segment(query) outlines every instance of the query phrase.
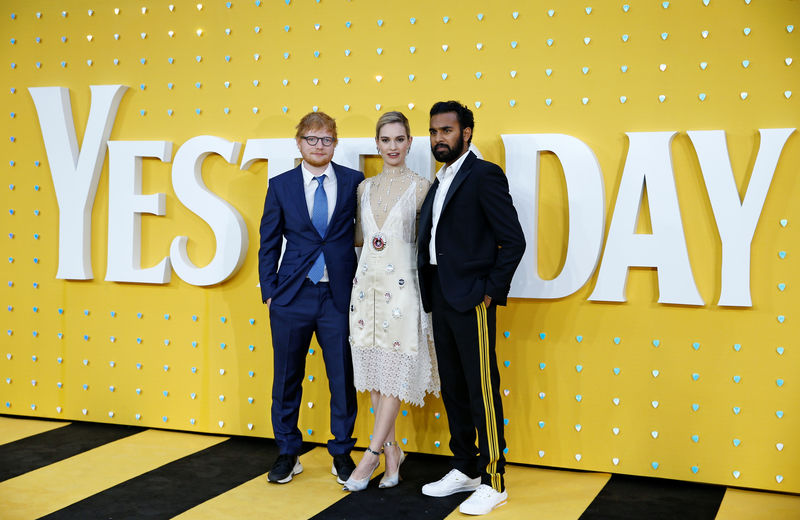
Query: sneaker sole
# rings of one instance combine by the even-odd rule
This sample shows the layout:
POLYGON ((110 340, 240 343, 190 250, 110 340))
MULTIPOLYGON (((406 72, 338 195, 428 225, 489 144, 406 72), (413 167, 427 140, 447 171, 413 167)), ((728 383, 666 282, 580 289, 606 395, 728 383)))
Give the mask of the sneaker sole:
POLYGON ((476 490, 480 485, 476 485, 474 486, 463 486, 459 488, 446 492, 430 491, 426 491, 424 485, 422 490, 422 494, 433 497, 444 497, 449 496, 453 494, 464 492, 472 492, 476 490))
POLYGON ((347 482, 346 481, 341 479, 336 471, 335 466, 332 466, 331 473, 334 476, 336 476, 337 483, 343 485, 347 482))
POLYGON ((487 514, 496 509, 506 504, 507 500, 496 505, 491 509, 489 511, 483 512, 470 512, 464 511, 460 508, 459 507, 459 512, 463 514, 469 515, 476 516, 487 514))
POLYGON ((288 476, 283 479, 279 480, 273 480, 268 477, 268 481, 271 483, 280 484, 284 484, 290 482, 293 478, 293 476, 299 474, 303 472, 303 468, 298 459, 298 461, 288 476))

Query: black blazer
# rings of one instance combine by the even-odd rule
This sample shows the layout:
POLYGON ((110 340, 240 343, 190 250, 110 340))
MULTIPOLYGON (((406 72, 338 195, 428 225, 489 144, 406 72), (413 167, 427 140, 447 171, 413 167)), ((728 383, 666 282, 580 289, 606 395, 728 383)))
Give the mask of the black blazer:
MULTIPOLYGON (((444 297, 451 306, 461 312, 469 311, 481 303, 485 294, 491 297, 494 304, 505 305, 513 276, 525 250, 525 238, 509 192, 506 176, 498 165, 477 158, 474 153, 470 151, 455 176, 446 195, 437 227, 436 246, 438 272, 444 297)), ((429 313, 431 308, 430 295, 429 243, 431 238, 433 201, 439 184, 438 178, 431 187, 421 208, 418 241, 418 270, 423 307, 429 313)))
POLYGON ((337 181, 337 196, 336 205, 324 237, 320 237, 309 216, 300 166, 272 178, 269 182, 260 228, 259 277, 263 302, 272 297, 272 302, 278 305, 287 305, 292 301, 306 277, 320 250, 324 252, 331 290, 336 308, 343 312, 347 312, 357 260, 354 247, 355 229, 354 225, 357 202, 356 188, 365 176, 360 172, 331 162, 337 181), (279 269, 277 264, 281 254, 283 238, 287 240, 279 269))

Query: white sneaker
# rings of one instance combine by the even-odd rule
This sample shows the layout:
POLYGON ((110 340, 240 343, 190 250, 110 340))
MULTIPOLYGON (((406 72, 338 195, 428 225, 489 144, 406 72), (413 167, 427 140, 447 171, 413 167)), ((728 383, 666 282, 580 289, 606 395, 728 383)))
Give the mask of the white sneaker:
POLYGON ((456 469, 452 469, 442 478, 435 482, 426 484, 421 488, 424 495, 435 497, 443 497, 451 495, 455 493, 467 491, 473 491, 480 485, 481 479, 477 477, 473 479, 456 469))
POLYGON ((459 510, 462 514, 475 515, 483 515, 489 513, 494 509, 503 505, 507 502, 508 496, 507 491, 499 492, 487 485, 482 484, 471 494, 469 498, 460 505, 459 510))

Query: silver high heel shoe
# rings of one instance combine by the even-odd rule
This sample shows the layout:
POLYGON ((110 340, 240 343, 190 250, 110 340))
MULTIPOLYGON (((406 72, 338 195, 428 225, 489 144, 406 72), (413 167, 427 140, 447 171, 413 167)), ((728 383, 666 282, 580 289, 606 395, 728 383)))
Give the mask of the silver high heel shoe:
POLYGON ((377 452, 367 447, 366 451, 375 455, 378 457, 372 470, 370 471, 368 476, 360 480, 356 480, 351 477, 347 479, 342 490, 352 492, 364 490, 367 486, 372 477, 372 475, 380 464, 380 456, 381 452, 377 452))
POLYGON ((401 479, 399 471, 401 466, 405 459, 406 455, 396 441, 390 441, 383 444, 384 450, 392 446, 396 446, 399 451, 400 449, 400 458, 396 472, 392 476, 388 475, 388 472, 385 472, 379 483, 379 488, 390 488, 396 486, 401 479))

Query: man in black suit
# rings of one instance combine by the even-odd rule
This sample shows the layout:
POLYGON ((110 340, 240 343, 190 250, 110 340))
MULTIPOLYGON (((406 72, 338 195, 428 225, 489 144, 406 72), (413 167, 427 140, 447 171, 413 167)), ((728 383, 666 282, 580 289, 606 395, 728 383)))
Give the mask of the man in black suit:
POLYGON ((423 308, 432 313, 434 338, 442 387, 442 394, 451 435, 450 448, 453 453, 453 469, 439 481, 423 486, 422 493, 431 496, 447 496, 457 492, 474 491, 461 505, 460 512, 467 514, 484 514, 505 503, 508 497, 503 478, 505 459, 504 425, 495 347, 496 321, 496 305, 505 305, 513 274, 525 250, 525 240, 509 191, 507 179, 499 166, 477 158, 469 149, 474 126, 473 114, 467 107, 455 101, 435 103, 430 112, 430 136, 432 152, 437 161, 444 162, 421 208, 418 243, 418 267, 423 308), (475 444, 477 430, 478 449, 475 444))

